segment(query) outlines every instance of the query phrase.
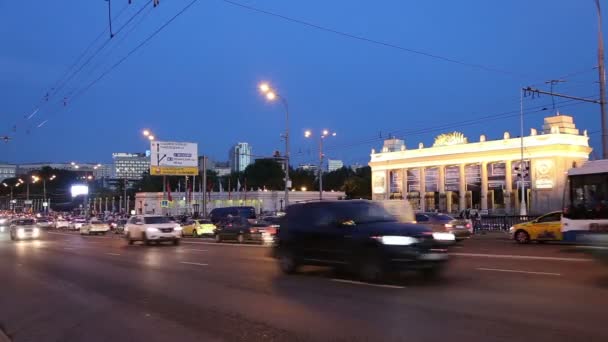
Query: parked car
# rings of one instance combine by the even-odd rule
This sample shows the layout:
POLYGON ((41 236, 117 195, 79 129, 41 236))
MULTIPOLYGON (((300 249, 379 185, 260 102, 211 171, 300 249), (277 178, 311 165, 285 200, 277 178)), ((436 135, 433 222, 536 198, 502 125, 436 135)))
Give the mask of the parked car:
POLYGON ((133 244, 136 241, 141 241, 148 246, 152 242, 159 242, 168 241, 173 242, 174 245, 178 245, 182 236, 182 227, 165 216, 155 215, 135 215, 128 219, 125 229, 125 238, 129 244, 133 244))
POLYGON ((215 241, 219 243, 226 240, 231 240, 236 241, 239 243, 244 243, 250 241, 264 243, 271 243, 274 237, 267 230, 269 225, 265 223, 250 222, 250 220, 246 217, 236 216, 234 217, 230 217, 218 222, 215 232, 215 241))
POLYGON ((70 221, 68 229, 77 231, 78 230, 87 222, 84 218, 75 218, 70 221))
POLYGON ((187 219, 182 226, 183 235, 188 236, 196 237, 203 236, 207 236, 212 237, 215 233, 216 227, 210 220, 206 219, 187 219))
POLYGON ((42 229, 47 229, 52 227, 53 226, 53 222, 50 218, 40 217, 42 218, 38 218, 36 221, 37 226, 42 229))
POLYGON ((341 266, 356 272, 366 281, 378 281, 388 272, 406 270, 417 270, 428 277, 438 275, 448 258, 447 249, 444 242, 456 239, 452 233, 434 232, 429 228, 418 224, 400 222, 398 218, 390 213, 379 203, 363 200, 344 200, 340 201, 323 201, 291 204, 288 208, 280 229, 277 235, 273 254, 278 260, 281 270, 285 273, 293 273, 302 265, 341 266))
POLYGON ((88 235, 98 234, 105 235, 110 229, 110 227, 107 222, 102 221, 98 219, 92 219, 89 221, 80 228, 80 234, 83 235, 87 234, 88 235))
POLYGON ((430 212, 424 212, 420 213, 416 213, 415 216, 416 223, 424 225, 430 228, 435 232, 446 232, 453 233, 457 241, 470 238, 473 233, 473 228, 471 222, 465 219, 457 219, 447 214, 430 212))
POLYGON ((233 207, 215 208, 210 212, 209 217, 212 223, 216 224, 220 221, 231 216, 232 217, 243 217, 247 219, 254 220, 256 219, 256 213, 254 207, 246 206, 231 206, 233 207))
POLYGON ((531 241, 550 241, 561 240, 563 239, 561 227, 561 221, 562 211, 554 211, 539 217, 531 221, 517 224, 510 228, 509 231, 512 239, 521 244, 525 244, 531 241))
POLYGON ((36 221, 31 218, 22 218, 11 221, 9 229, 10 235, 11 240, 36 239, 40 237, 40 229, 36 225, 36 221))
POLYGON ((70 224, 70 223, 67 219, 61 218, 57 218, 54 223, 55 230, 56 229, 69 228, 70 224))

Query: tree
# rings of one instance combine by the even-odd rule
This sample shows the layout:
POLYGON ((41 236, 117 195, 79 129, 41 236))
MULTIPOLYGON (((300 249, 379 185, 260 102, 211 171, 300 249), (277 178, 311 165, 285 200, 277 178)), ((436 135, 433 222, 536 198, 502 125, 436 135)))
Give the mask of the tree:
POLYGON ((350 168, 346 167, 341 168, 324 174, 323 177, 323 186, 324 190, 332 190, 339 191, 343 190, 344 184, 348 178, 354 175, 354 172, 350 168))
MULTIPOLYGON (((284 189, 284 181, 285 173, 281 165, 275 159, 256 159, 254 163, 249 165, 245 170, 243 175, 247 181, 247 187, 250 189, 265 188, 269 190, 280 190, 284 189)), ((243 186, 243 179, 241 183, 243 186)))
POLYGON ((304 187, 310 190, 314 190, 316 186, 316 177, 315 172, 311 170, 297 169, 290 169, 290 178, 292 181, 292 188, 298 190, 304 187))
POLYGON ((343 189, 345 191, 347 198, 352 199, 358 198, 371 199, 371 169, 369 166, 365 166, 356 170, 352 176, 351 176, 345 181, 343 189))

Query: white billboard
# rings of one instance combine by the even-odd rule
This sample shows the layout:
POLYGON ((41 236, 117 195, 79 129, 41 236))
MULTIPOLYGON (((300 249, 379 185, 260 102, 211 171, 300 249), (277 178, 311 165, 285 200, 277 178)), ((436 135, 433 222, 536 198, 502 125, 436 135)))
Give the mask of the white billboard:
POLYGON ((71 196, 74 197, 81 195, 88 195, 89 191, 89 187, 86 185, 72 185, 71 188, 71 196))
POLYGON ((198 150, 197 143, 181 142, 175 142, 151 141, 150 168, 150 175, 198 175, 198 150))

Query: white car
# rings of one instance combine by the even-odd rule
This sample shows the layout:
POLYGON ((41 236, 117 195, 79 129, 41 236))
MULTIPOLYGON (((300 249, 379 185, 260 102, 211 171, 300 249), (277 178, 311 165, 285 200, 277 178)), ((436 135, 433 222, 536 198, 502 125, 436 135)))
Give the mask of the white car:
POLYGON ((70 224, 71 223, 67 220, 62 218, 58 218, 54 223, 54 227, 57 229, 65 228, 69 228, 70 224))
POLYGON ((71 221, 70 222, 68 228, 70 230, 80 230, 81 227, 85 224, 86 224, 86 220, 85 219, 77 218, 79 219, 74 219, 71 221))
POLYGON ((152 242, 172 241, 174 245, 178 245, 182 236, 182 229, 180 225, 170 219, 169 217, 157 215, 137 215, 129 218, 124 230, 125 238, 129 244, 133 244, 136 241, 142 241, 143 243, 148 245, 152 242))
POLYGON ((83 235, 88 234, 86 235, 100 234, 104 235, 106 233, 110 230, 108 223, 98 220, 95 219, 91 220, 85 224, 80 228, 80 234, 83 235))
POLYGON ((10 227, 10 236, 11 240, 36 239, 40 237, 40 229, 36 226, 36 222, 34 219, 25 218, 21 219, 16 219, 11 222, 10 227))

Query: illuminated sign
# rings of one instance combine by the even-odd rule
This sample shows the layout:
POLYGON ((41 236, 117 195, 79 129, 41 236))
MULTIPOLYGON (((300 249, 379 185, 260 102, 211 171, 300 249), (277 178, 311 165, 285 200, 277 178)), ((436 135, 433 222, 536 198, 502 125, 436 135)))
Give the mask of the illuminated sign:
POLYGON ((89 191, 89 189, 87 185, 72 185, 70 190, 71 194, 72 197, 76 197, 80 195, 88 195, 89 191))
POLYGON ((373 174, 372 185, 373 193, 376 194, 383 194, 386 192, 385 187, 385 173, 383 172, 376 172, 373 174))
POLYGON ((549 159, 538 159, 535 164, 535 178, 534 183, 536 189, 552 189, 554 186, 554 178, 555 171, 554 164, 553 160, 549 159))

